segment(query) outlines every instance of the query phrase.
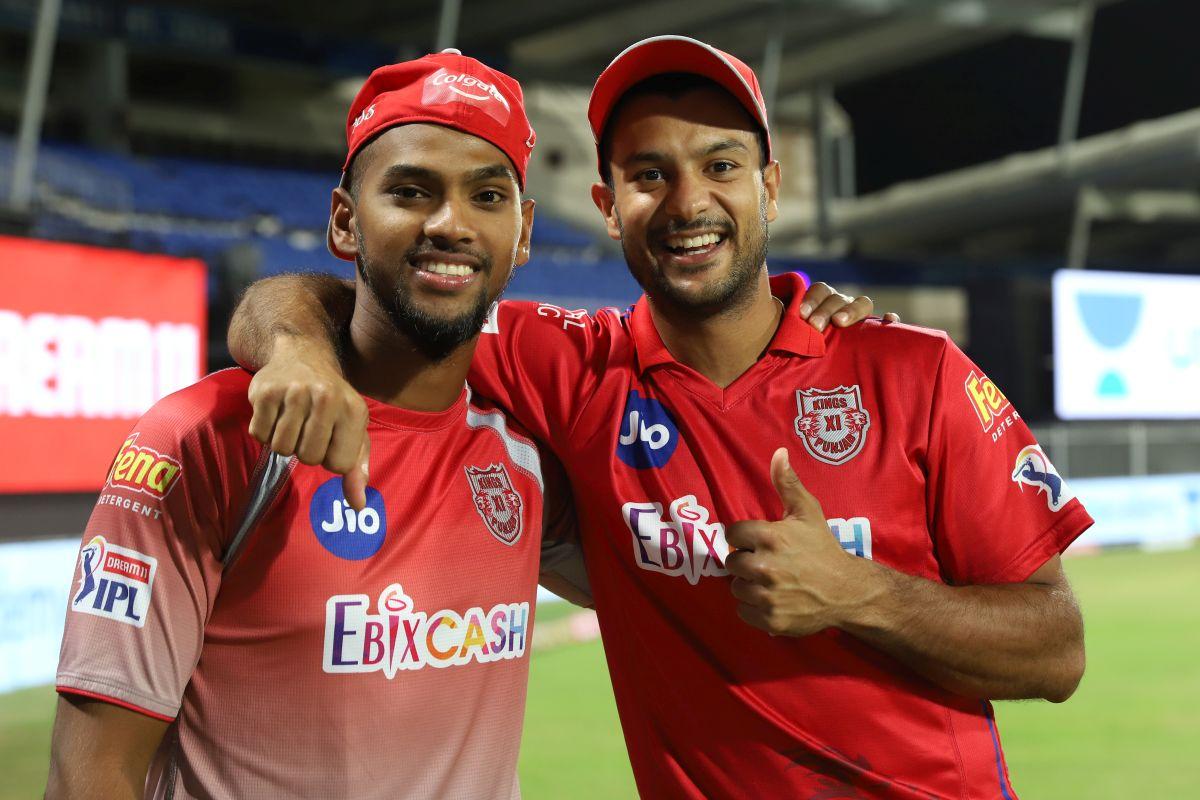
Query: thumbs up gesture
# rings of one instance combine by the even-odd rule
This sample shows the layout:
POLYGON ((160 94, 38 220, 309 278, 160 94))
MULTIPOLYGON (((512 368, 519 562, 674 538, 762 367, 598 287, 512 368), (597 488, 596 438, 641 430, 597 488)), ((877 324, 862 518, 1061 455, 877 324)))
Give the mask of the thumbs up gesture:
POLYGON ((792 469, 785 447, 774 452, 770 468, 773 485, 784 506, 783 518, 775 522, 758 520, 737 522, 727 526, 726 539, 733 550, 724 564, 733 577, 731 591, 739 603, 737 612, 744 621, 775 635, 805 636, 839 624, 867 599, 872 582, 868 564, 846 552, 832 535, 818 500, 806 489, 792 469))

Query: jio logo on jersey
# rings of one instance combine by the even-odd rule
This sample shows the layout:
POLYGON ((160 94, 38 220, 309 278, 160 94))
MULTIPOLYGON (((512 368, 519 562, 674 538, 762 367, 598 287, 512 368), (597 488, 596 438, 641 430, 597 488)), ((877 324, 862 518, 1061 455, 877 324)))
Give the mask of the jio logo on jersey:
POLYGON ((342 491, 341 478, 332 478, 321 485, 314 494, 310 506, 310 520, 313 532, 323 547, 337 557, 349 560, 363 560, 376 554, 383 544, 387 529, 385 506, 381 493, 372 487, 366 487, 366 507, 361 511, 356 511, 345 499, 342 491))
POLYGON ((659 468, 665 466, 675 451, 679 438, 678 427, 668 411, 661 403, 651 397, 644 398, 635 390, 630 392, 623 414, 616 452, 621 461, 635 469, 659 468))

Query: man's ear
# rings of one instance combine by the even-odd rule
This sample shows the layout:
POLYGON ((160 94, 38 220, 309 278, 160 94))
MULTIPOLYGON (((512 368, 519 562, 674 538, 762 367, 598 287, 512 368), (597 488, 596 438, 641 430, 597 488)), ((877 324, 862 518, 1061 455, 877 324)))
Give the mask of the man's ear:
POLYGON ((337 187, 332 191, 330 216, 333 247, 345 258, 353 260, 357 254, 358 244, 355 203, 348 190, 342 187, 337 187))
POLYGON ((518 243, 516 257, 514 261, 514 266, 522 266, 529 261, 531 249, 530 245, 531 233, 534 219, 535 201, 531 199, 524 199, 521 204, 522 227, 518 243))
POLYGON ((767 196, 767 204, 766 213, 768 222, 774 222, 777 218, 779 213, 778 200, 781 182, 781 169, 779 161, 771 161, 763 170, 764 189, 767 196))
POLYGON ((593 201, 604 217, 608 234, 612 239, 620 241, 621 236, 619 220, 615 207, 615 197, 614 190, 605 183, 597 182, 590 188, 593 201))

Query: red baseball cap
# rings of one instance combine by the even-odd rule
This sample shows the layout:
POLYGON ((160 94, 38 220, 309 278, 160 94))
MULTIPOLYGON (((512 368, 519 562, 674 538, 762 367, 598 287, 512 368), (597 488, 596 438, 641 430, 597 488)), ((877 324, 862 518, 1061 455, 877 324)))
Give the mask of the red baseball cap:
MULTIPOLYGON (((426 123, 444 126, 481 138, 499 148, 511 161, 520 187, 524 189, 526 170, 536 137, 524 110, 522 88, 517 80, 453 49, 382 67, 371 73, 351 104, 346 123, 347 154, 343 167, 343 186, 352 160, 363 147, 385 130, 403 124, 426 123)), ((331 218, 327 234, 327 244, 331 253, 345 259, 333 246, 331 218)))
POLYGON ((685 36, 665 35, 645 39, 632 45, 620 53, 599 76, 591 93, 588 116, 598 152, 605 128, 614 108, 626 91, 642 80, 664 73, 690 73, 710 79, 734 96, 762 129, 767 147, 766 158, 771 159, 770 134, 765 104, 756 75, 750 67, 736 57, 700 41, 685 36))

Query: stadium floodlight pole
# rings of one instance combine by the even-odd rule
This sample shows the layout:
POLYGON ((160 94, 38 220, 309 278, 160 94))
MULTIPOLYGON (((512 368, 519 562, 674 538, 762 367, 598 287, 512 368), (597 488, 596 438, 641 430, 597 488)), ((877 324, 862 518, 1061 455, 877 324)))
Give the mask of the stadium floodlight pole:
POLYGON ((1065 157, 1068 148, 1077 137, 1091 41, 1095 12, 1095 3, 1091 0, 1086 0, 1079 5, 1076 35, 1073 40, 1060 124, 1059 141, 1060 157, 1065 157))
POLYGON ((8 205, 20 212, 28 211, 31 204, 34 172, 46 101, 61 8, 61 0, 41 0, 35 25, 27 70, 25 90, 13 166, 13 174, 8 205))
POLYGON ((815 198, 814 217, 815 229, 822 252, 826 249, 832 240, 832 224, 830 208, 833 191, 834 173, 832 154, 832 145, 827 117, 832 100, 832 91, 829 85, 823 83, 812 89, 812 129, 815 176, 815 198))
POLYGON ((768 120, 773 119, 778 97, 778 89, 784 38, 784 7, 783 0, 776 0, 775 8, 763 18, 769 21, 769 29, 764 48, 762 66, 760 73, 760 84, 768 120))
POLYGON ((437 33, 435 52, 440 52, 446 49, 455 47, 455 42, 457 36, 461 6, 461 0, 442 0, 437 33))

